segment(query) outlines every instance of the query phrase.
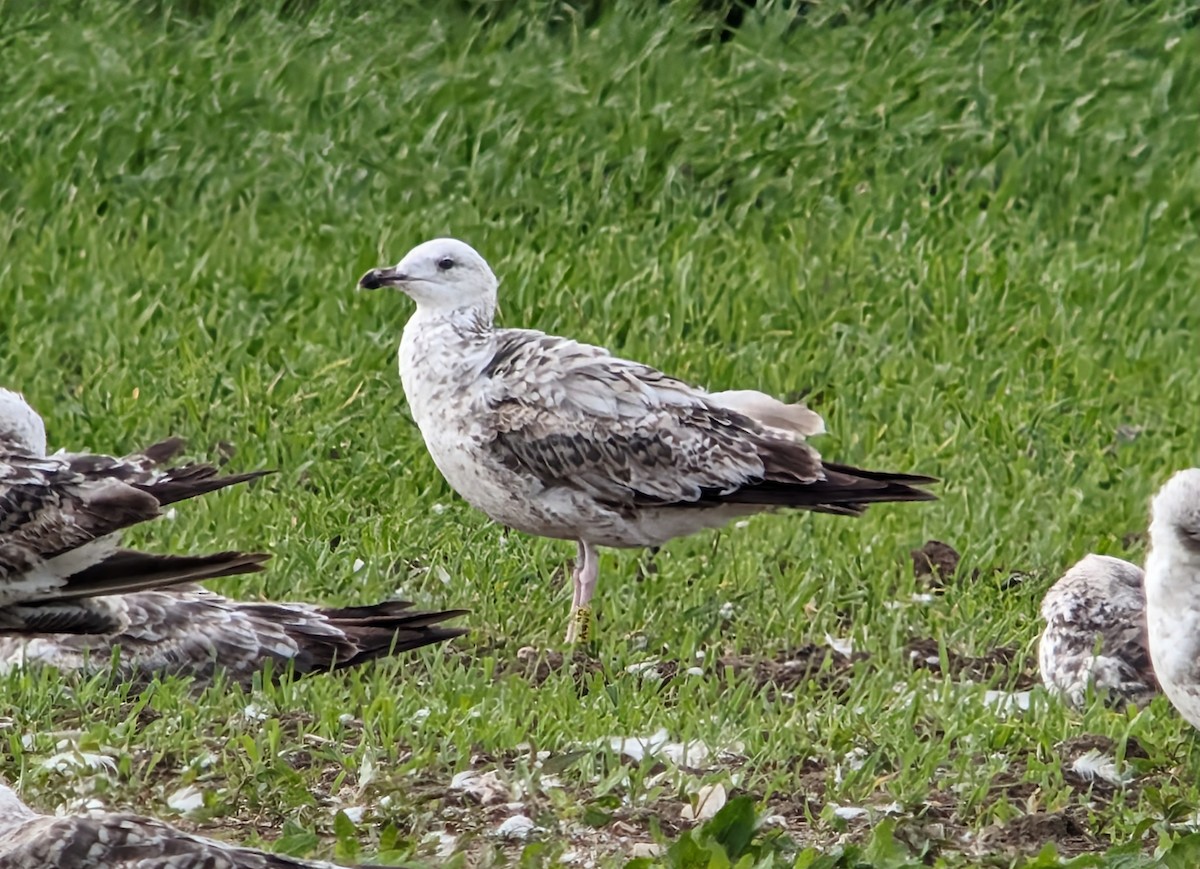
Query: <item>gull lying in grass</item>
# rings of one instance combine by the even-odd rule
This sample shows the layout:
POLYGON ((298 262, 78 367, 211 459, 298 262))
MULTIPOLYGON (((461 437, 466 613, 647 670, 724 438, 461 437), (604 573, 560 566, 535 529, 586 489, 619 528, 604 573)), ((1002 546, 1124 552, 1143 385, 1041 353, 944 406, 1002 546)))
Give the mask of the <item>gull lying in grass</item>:
POLYGON ((1200 728, 1200 469, 1192 468, 1175 473, 1153 498, 1151 507, 1150 548, 1146 563, 1144 583, 1150 655, 1156 675, 1164 693, 1183 717, 1195 727, 1200 728))
POLYGON ((52 866, 61 869, 337 869, 332 863, 298 859, 237 846, 190 834, 159 821, 124 813, 111 813, 99 810, 63 817, 39 814, 26 806, 12 789, 0 782, 0 865, 8 869, 45 869, 52 866))
POLYGON ((825 462, 803 438, 824 431, 820 416, 802 406, 788 405, 756 391, 710 393, 670 377, 646 365, 614 357, 601 348, 531 330, 494 328, 497 280, 482 256, 460 240, 438 239, 417 246, 394 267, 370 271, 359 281, 362 288, 398 287, 415 301, 418 308, 404 329, 399 351, 400 373, 407 400, 435 464, 458 494, 499 523, 532 534, 578 542, 568 643, 586 634, 598 571, 597 546, 629 548, 651 547, 758 512, 789 508, 858 516, 871 502, 932 500, 935 496, 916 487, 936 481, 931 477, 871 471, 825 462))
POLYGON ((144 681, 159 675, 192 676, 202 688, 220 671, 233 680, 248 685, 270 659, 275 665, 274 674, 305 675, 353 666, 373 659, 460 636, 466 630, 438 625, 464 611, 418 611, 405 601, 388 601, 368 606, 324 608, 298 603, 240 603, 183 581, 258 571, 268 556, 230 552, 207 556, 161 556, 116 549, 115 532, 123 525, 157 516, 163 504, 260 476, 261 472, 218 478, 211 466, 195 465, 161 471, 154 467, 169 451, 161 446, 125 459, 64 454, 46 457, 42 419, 17 394, 0 390, 0 671, 35 663, 90 673, 108 669, 118 648, 117 673, 127 681, 144 681), (124 499, 137 509, 108 511, 108 505, 124 499), (91 525, 91 534, 79 534, 80 516, 91 525))
POLYGON ((0 634, 0 672, 19 666, 43 665, 91 675, 113 667, 113 650, 119 650, 114 670, 122 681, 138 684, 167 675, 192 677, 197 689, 207 686, 218 674, 248 688, 270 660, 275 679, 284 675, 303 676, 356 666, 378 658, 445 641, 466 633, 465 629, 440 626, 441 622, 465 614, 465 610, 419 611, 406 601, 388 601, 359 607, 325 608, 306 604, 234 601, 194 585, 170 590, 136 592, 111 598, 107 603, 124 618, 125 629, 107 634, 0 634))
POLYGON ((47 456, 44 423, 19 394, 0 389, 0 630, 66 633, 114 633, 129 627, 124 615, 106 596, 212 578, 258 572, 269 555, 231 551, 199 556, 158 555, 123 549, 118 545, 121 530, 158 517, 168 505, 260 477, 268 471, 221 476, 212 465, 194 464, 162 469, 161 465, 179 452, 183 444, 177 438, 159 443, 140 453, 120 458, 101 455, 62 453, 47 456))
POLYGON ((1044 685, 1076 707, 1084 706, 1089 686, 1112 701, 1146 705, 1159 690, 1150 661, 1142 570, 1134 564, 1112 557, 1090 553, 1069 569, 1047 592, 1041 604, 1041 614, 1046 623, 1039 645, 1039 666, 1044 685))

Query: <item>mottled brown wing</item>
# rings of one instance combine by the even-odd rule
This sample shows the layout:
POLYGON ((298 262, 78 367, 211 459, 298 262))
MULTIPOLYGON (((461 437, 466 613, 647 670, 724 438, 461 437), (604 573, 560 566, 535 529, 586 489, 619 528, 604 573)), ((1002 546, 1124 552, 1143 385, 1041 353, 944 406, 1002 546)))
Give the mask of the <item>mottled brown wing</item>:
POLYGON ((500 337, 500 348, 484 373, 489 379, 490 429, 495 432, 492 445, 498 459, 507 466, 540 479, 548 486, 577 487, 603 502, 621 505, 685 503, 724 495, 766 479, 768 460, 795 482, 819 478, 821 464, 814 450, 797 441, 780 439, 780 448, 790 452, 786 465, 759 454, 763 440, 754 421, 736 412, 709 404, 700 391, 644 365, 616 359, 600 348, 522 330, 506 330, 500 337))

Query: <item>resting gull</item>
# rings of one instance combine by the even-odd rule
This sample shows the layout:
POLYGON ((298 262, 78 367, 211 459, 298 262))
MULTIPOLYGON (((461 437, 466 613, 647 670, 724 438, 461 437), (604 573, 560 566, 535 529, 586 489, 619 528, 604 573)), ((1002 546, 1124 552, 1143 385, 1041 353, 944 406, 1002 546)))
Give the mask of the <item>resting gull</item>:
POLYGON ((63 633, 107 633, 122 630, 127 625, 111 604, 111 595, 218 577, 258 572, 268 555, 230 551, 198 556, 157 555, 121 549, 119 531, 159 516, 165 506, 262 476, 266 471, 222 476, 210 465, 196 464, 160 469, 183 445, 178 439, 165 441, 136 454, 120 458, 101 455, 62 453, 47 456, 43 421, 18 393, 0 389, 0 631, 31 631, 63 633))
POLYGON ((338 869, 332 863, 299 859, 238 846, 187 833, 160 821, 125 813, 114 813, 98 810, 67 816, 44 815, 31 810, 10 787, 0 783, 0 865, 8 869, 214 869, 338 869))
POLYGON ((1047 592, 1041 604, 1041 614, 1046 623, 1039 645, 1039 666, 1044 685, 1076 708, 1084 705, 1090 685, 1109 702, 1131 702, 1142 707, 1159 691, 1149 657, 1142 569, 1124 560, 1090 553, 1069 569, 1047 592))
POLYGON ((418 308, 406 325, 399 350, 400 374, 409 405, 436 466, 459 494, 498 523, 527 533, 578 542, 568 643, 586 637, 598 571, 598 546, 626 548, 657 547, 676 537, 721 526, 738 517, 781 507, 857 516, 872 502, 933 500, 935 496, 917 487, 937 481, 925 476, 870 471, 824 462, 803 437, 825 430, 818 414, 750 390, 710 393, 670 377, 646 365, 614 357, 604 349, 536 331, 493 327, 498 281, 482 257, 461 240, 437 239, 415 247, 394 267, 371 270, 359 282, 360 288, 398 287, 415 301, 418 308))
POLYGON ((1150 549, 1146 563, 1144 583, 1150 654, 1155 673, 1164 693, 1183 717, 1195 727, 1200 728, 1200 571, 1200 469, 1192 468, 1175 473, 1153 498, 1151 506, 1150 549))
MULTIPOLYGON (((184 581, 258 571, 266 555, 230 553, 193 557, 148 555, 116 549, 111 539, 94 535, 62 542, 76 514, 127 495, 145 510, 133 514, 136 521, 157 515, 160 505, 259 476, 259 472, 218 478, 208 465, 158 471, 154 465, 179 446, 176 441, 121 460, 102 456, 57 455, 47 458, 43 421, 18 394, 0 389, 0 671, 36 663, 87 674, 107 670, 118 647, 117 674, 138 683, 162 675, 191 676, 201 688, 218 673, 247 686, 270 659, 275 665, 274 674, 304 675, 354 666, 379 657, 459 637, 466 630, 439 624, 466 611, 420 611, 404 600, 332 609, 303 603, 238 602, 184 581)), ((111 533, 102 516, 93 518, 98 535, 111 533)))
POLYGON ((196 586, 129 593, 111 598, 110 605, 126 625, 118 632, 103 634, 0 633, 0 671, 39 664, 90 675, 111 668, 114 649, 119 649, 115 671, 123 681, 140 684, 165 675, 191 676, 197 689, 207 686, 218 673, 247 688, 270 660, 273 664, 272 676, 303 676, 356 666, 383 657, 462 636, 466 629, 443 626, 439 623, 466 613, 462 610, 416 611, 409 602, 395 600, 364 606, 332 608, 299 603, 243 602, 230 599, 196 586))

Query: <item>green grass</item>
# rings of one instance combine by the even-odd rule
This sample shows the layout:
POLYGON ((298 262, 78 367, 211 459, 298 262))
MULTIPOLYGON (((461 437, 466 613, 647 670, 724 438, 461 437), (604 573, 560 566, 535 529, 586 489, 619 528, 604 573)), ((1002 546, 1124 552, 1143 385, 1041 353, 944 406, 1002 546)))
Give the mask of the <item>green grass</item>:
MULTIPOLYGON (((1000 719, 983 704, 984 689, 913 670, 900 649, 910 638, 935 637, 947 654, 1034 648, 1039 596, 1062 569, 1090 550, 1140 559, 1147 499, 1172 470, 1196 463, 1200 408, 1196 334, 1200 333, 1200 37, 1186 2, 1055 4, 814 4, 799 18, 780 3, 750 14, 732 41, 716 42, 707 12, 618 2, 588 19, 531 5, 396 3, 386 13, 352 5, 97 3, 0 4, 0 374, 45 413, 54 445, 123 452, 171 433, 186 436, 198 457, 232 442, 234 468, 281 468, 265 486, 195 502, 131 539, 160 549, 262 547, 276 555, 268 574, 215 584, 230 595, 360 603, 400 593, 424 606, 471 608, 457 654, 426 653, 254 693, 215 688, 197 699, 175 681, 133 696, 101 679, 78 683, 41 672, 0 679, 0 708, 11 720, 0 770, 42 809, 92 790, 108 805, 171 818, 166 796, 191 781, 206 793, 199 824, 222 837, 349 859, 434 858, 430 833, 459 832, 457 859, 490 864, 520 851, 487 835, 508 812, 445 792, 454 772, 498 769, 546 833, 522 858, 535 866, 581 854, 615 866, 704 780, 755 796, 760 813, 786 815, 790 840, 818 852, 848 841, 877 865, 893 865, 863 821, 840 821, 829 806, 896 804, 896 852, 947 866, 1018 861, 1016 854, 929 832, 931 823, 973 835, 1036 811, 1083 817, 1094 851, 1137 840, 1150 851, 1200 810, 1192 732, 1161 699, 1141 713, 1072 712, 1037 690, 1029 712, 1000 719), (557 648, 569 606, 561 571, 573 547, 502 532, 455 497, 437 473, 407 412, 394 361, 408 300, 353 291, 358 275, 444 233, 469 240, 500 274, 503 322, 587 339, 713 388, 757 387, 782 396, 805 394, 832 431, 816 445, 834 460, 941 476, 939 503, 876 506, 860 521, 792 514, 674 542, 658 556, 659 573, 636 583, 637 553, 604 553, 598 597, 600 669, 579 687, 566 669, 535 685, 514 665, 519 647, 557 648), (791 700, 722 673, 721 655, 764 656, 823 640, 828 631, 869 653, 845 691, 800 686, 791 700), (1060 743, 1085 733, 1137 739, 1150 756, 1125 791, 1090 794, 1063 777, 1060 743), (623 763, 598 740, 657 731, 740 750, 697 774, 623 763), (963 551, 962 570, 930 604, 916 604, 908 551, 933 536, 963 551), (57 774, 41 768, 61 736, 117 758, 114 772, 57 774), (623 669, 654 657, 705 669, 662 686, 623 669), (561 759, 561 788, 545 787, 535 751, 561 759), (341 806, 367 807, 358 825, 334 814, 341 806)), ((1015 666, 990 686, 1015 684, 1015 666)))

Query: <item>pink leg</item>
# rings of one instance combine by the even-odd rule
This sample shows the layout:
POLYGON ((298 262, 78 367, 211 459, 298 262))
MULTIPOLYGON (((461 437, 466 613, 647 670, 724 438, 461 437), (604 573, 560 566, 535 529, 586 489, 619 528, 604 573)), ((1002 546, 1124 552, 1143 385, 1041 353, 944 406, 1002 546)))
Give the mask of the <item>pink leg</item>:
POLYGON ((571 615, 565 640, 569 645, 587 639, 587 626, 590 622, 590 601, 594 593, 598 572, 598 552, 584 541, 579 541, 575 568, 572 572, 573 586, 573 597, 571 615), (581 630, 581 624, 586 626, 581 630))

